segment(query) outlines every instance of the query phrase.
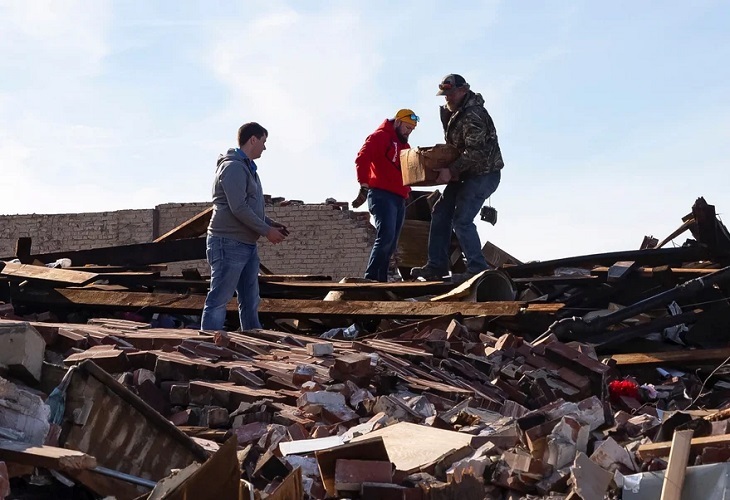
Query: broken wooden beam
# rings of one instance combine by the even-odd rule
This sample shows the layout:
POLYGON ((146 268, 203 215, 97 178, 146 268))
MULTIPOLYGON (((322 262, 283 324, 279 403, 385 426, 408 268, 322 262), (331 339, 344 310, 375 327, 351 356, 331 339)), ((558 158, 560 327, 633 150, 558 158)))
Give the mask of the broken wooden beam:
MULTIPOLYGON (((539 304, 529 304, 507 301, 475 303, 449 302, 369 301, 338 301, 279 299, 261 299, 259 310, 261 316, 285 318, 325 318, 374 317, 397 318, 425 318, 459 313, 463 316, 479 316, 512 317, 525 313, 554 314, 564 307, 562 303, 539 304)), ((19 303, 40 303, 45 305, 78 306, 108 308, 119 310, 136 310, 147 308, 162 312, 199 313, 203 309, 205 295, 184 295, 157 293, 110 291, 83 289, 54 289, 41 292, 34 290, 32 294, 18 291, 13 300, 19 303)), ((231 313, 237 313, 237 300, 230 300, 226 309, 231 313)))
POLYGON ((669 459, 666 471, 664 477, 661 495, 661 500, 681 500, 682 492, 690 449, 690 444, 694 430, 687 430, 675 431, 672 441, 669 459))
POLYGON ((40 446, 14 441, 4 439, 0 439, 0 460, 10 462, 56 470, 69 470, 90 469, 96 467, 97 463, 95 458, 82 452, 68 449, 50 446, 40 446))
POLYGON ((664 365, 711 364, 720 363, 730 357, 730 348, 717 348, 713 349, 697 349, 691 350, 685 349, 674 351, 647 353, 614 354, 608 358, 612 360, 619 366, 646 365, 664 365))
POLYGON ((60 283, 77 286, 82 286, 99 279, 99 276, 95 273, 57 268, 52 268, 41 266, 27 264, 5 263, 3 268, 0 270, 0 274, 18 280, 28 280, 52 283, 56 284, 60 283))
MULTIPOLYGON (((724 434, 722 435, 714 435, 703 437, 694 438, 691 440, 690 453, 695 454, 702 451, 706 447, 723 448, 725 449, 730 448, 730 434, 724 434)), ((647 461, 654 458, 668 457, 672 446, 672 441, 659 442, 646 444, 639 446, 637 453, 642 461, 647 461)))
POLYGON ((83 250, 72 250, 32 255, 28 257, 33 261, 37 260, 43 263, 49 263, 54 262, 61 258, 70 258, 73 266, 81 266, 85 264, 139 266, 163 263, 206 259, 206 237, 195 238, 154 243, 144 243, 96 248, 83 250))

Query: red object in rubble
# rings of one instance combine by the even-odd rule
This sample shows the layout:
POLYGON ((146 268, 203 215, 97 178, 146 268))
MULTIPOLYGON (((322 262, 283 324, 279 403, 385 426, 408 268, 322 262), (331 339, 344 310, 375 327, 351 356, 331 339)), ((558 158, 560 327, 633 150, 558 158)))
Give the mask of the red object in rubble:
POLYGON ((617 401, 623 396, 632 398, 638 400, 639 398, 639 385, 635 382, 628 380, 615 380, 608 383, 609 394, 612 401, 617 401))

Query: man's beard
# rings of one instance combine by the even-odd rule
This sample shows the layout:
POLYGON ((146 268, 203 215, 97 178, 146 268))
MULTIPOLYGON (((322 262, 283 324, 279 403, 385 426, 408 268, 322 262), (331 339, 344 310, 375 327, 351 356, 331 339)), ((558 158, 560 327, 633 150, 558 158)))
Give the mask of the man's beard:
POLYGON ((401 143, 407 143, 408 139, 408 137, 403 135, 400 130, 396 129, 396 134, 398 138, 401 143))
POLYGON ((459 108, 458 103, 454 103, 446 102, 446 107, 448 110, 449 111, 453 113, 454 112, 459 108))

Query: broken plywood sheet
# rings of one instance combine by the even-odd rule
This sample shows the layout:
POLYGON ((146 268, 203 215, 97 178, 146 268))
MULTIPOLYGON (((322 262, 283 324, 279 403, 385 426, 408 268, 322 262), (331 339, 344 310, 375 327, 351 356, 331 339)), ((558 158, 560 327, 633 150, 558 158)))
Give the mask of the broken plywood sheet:
POLYGON ((351 443, 378 437, 383 439, 389 458, 395 465, 397 470, 406 473, 417 471, 452 452, 462 450, 471 446, 473 436, 457 432, 444 430, 405 422, 401 422, 367 434, 352 440, 351 443))

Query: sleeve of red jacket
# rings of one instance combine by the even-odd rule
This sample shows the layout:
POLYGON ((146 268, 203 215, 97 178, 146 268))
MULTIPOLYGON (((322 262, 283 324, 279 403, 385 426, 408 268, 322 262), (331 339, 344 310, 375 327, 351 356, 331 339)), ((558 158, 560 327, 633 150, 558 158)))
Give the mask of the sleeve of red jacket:
POLYGON ((369 182, 369 175, 371 163, 375 165, 375 171, 380 170, 384 168, 392 166, 391 162, 384 156, 388 146, 388 142, 387 135, 379 130, 369 136, 360 150, 355 160, 357 175, 357 179, 360 184, 369 182))

